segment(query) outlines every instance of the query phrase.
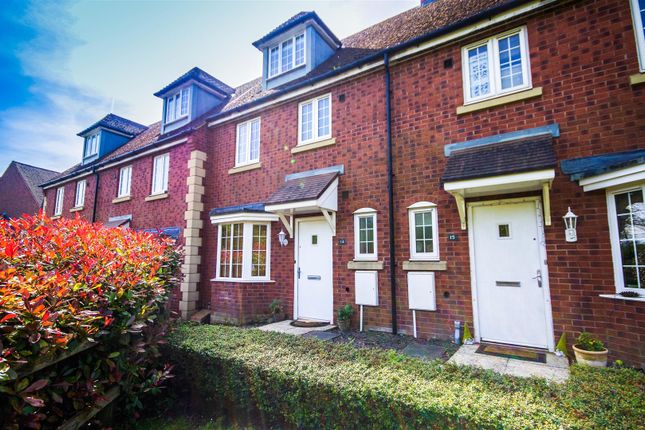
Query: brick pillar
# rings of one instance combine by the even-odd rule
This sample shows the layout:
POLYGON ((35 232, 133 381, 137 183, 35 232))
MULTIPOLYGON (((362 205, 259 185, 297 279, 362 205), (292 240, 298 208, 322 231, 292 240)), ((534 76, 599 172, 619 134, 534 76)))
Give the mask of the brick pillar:
POLYGON ((198 285, 200 280, 199 267, 201 262, 200 249, 202 245, 201 233, 203 226, 203 222, 201 218, 204 207, 202 200, 204 193, 203 179, 205 175, 204 162, 207 158, 206 152, 193 150, 188 161, 189 174, 187 180, 186 209, 184 218, 186 222, 184 231, 185 245, 185 253, 184 262, 182 266, 181 299, 179 303, 179 309, 183 319, 189 318, 196 310, 199 294, 198 285))

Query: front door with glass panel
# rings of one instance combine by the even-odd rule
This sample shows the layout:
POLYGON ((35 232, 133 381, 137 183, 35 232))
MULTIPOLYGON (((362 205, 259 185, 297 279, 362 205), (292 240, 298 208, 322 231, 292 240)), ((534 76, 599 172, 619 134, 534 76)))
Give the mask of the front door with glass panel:
POLYGON ((520 202, 473 206, 471 214, 472 218, 472 238, 476 299, 480 336, 483 341, 489 341, 544 348, 548 347, 548 327, 545 300, 545 283, 540 262, 540 254, 541 226, 538 222, 538 212, 537 201, 518 201, 520 202))
POLYGON ((297 241, 297 260, 296 264, 297 298, 297 318, 327 321, 332 321, 333 313, 332 249, 332 231, 326 220, 317 218, 312 220, 302 220, 298 222, 297 241))

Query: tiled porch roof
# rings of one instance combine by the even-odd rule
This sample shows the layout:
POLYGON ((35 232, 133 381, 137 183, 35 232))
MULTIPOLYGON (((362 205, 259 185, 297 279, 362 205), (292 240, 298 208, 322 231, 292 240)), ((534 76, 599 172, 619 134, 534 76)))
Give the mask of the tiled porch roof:
POLYGON ((645 149, 639 149, 630 151, 611 153, 593 156, 564 160, 560 164, 561 169, 564 174, 570 176, 572 181, 576 181, 588 177, 597 175, 630 166, 645 163, 645 149))
POLYGON ((318 199, 328 187, 338 176, 337 172, 328 173, 287 180, 279 189, 270 196, 266 204, 271 205, 294 202, 318 199))

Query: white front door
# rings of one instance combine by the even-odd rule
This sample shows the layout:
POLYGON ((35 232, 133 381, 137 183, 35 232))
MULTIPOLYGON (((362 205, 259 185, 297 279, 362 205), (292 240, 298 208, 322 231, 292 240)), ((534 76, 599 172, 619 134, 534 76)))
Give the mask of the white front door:
POLYGON ((326 220, 315 218, 310 220, 304 219, 298 220, 297 243, 296 280, 297 284, 296 295, 297 311, 296 315, 298 319, 312 319, 332 322, 333 317, 333 290, 332 267, 332 231, 326 220))
POLYGON ((539 205, 538 201, 518 200, 520 201, 495 204, 471 205, 471 246, 473 250, 474 303, 479 323, 479 336, 481 340, 544 348, 549 347, 550 305, 547 311, 548 295, 546 267, 541 264, 543 235, 541 221, 538 217, 539 205))

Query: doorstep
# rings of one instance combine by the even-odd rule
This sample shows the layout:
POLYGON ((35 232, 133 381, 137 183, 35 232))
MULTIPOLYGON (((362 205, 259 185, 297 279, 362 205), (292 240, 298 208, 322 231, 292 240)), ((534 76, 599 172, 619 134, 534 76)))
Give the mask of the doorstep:
POLYGON ((566 357, 559 357, 550 352, 546 353, 546 363, 539 363, 516 359, 475 353, 479 345, 462 345, 459 349, 448 361, 448 363, 473 366, 491 370, 503 374, 520 377, 538 377, 546 379, 553 382, 561 383, 566 381, 569 376, 568 361, 566 357))
POLYGON ((327 331, 336 328, 336 325, 329 324, 319 327, 295 327, 290 325, 293 320, 286 320, 274 323, 273 323, 258 327, 259 330, 266 331, 290 334, 292 335, 301 336, 307 333, 318 331, 327 331))

